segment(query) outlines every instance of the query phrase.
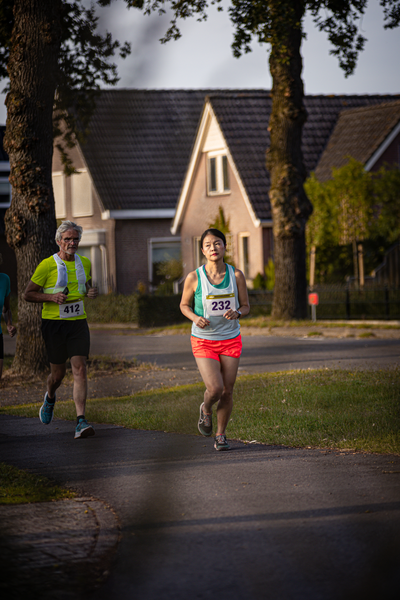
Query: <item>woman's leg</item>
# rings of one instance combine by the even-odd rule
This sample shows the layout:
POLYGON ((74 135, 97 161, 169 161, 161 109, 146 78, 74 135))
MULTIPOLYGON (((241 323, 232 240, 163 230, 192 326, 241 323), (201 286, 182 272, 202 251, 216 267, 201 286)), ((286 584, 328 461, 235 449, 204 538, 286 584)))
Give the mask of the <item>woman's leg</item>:
POLYGON ((195 357, 196 362, 201 376, 206 387, 206 390, 204 394, 204 413, 211 413, 213 404, 219 401, 223 392, 224 386, 221 369, 221 365, 219 361, 211 358, 199 357, 195 357))
POLYGON ((222 355, 220 356, 221 364, 221 371, 223 382, 223 392, 218 402, 217 409, 217 434, 224 434, 229 421, 233 406, 233 389, 236 379, 240 359, 222 355))
POLYGON ((233 401, 233 389, 237 374, 240 359, 222 355, 220 355, 220 362, 212 358, 195 357, 199 370, 206 388, 204 395, 204 413, 211 413, 213 404, 218 402, 217 409, 217 434, 224 434, 232 411, 233 401))

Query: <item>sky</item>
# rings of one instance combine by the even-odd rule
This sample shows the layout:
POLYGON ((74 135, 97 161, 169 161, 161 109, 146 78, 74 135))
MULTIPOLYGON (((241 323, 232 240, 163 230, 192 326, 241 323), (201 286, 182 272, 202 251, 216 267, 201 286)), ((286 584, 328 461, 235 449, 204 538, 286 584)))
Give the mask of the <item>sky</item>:
MULTIPOLYGON (((111 32, 114 38, 132 43, 132 54, 125 59, 115 60, 119 69, 120 80, 117 87, 124 88, 170 89, 217 88, 258 88, 270 89, 272 85, 268 67, 268 46, 252 43, 252 52, 237 59, 232 56, 233 29, 227 11, 219 12, 211 6, 207 22, 198 22, 192 17, 181 24, 182 38, 163 45, 159 41, 168 27, 169 17, 156 15, 146 16, 136 9, 127 9, 123 0, 114 0, 110 7, 99 10, 100 28, 111 32)), ((400 52, 400 28, 393 30, 384 30, 382 9, 378 0, 369 0, 367 11, 362 20, 361 30, 368 41, 365 49, 360 55, 355 73, 346 79, 338 64, 337 59, 329 54, 330 46, 325 33, 321 33, 316 29, 310 16, 305 16, 304 27, 307 36, 302 45, 304 90, 306 94, 371 94, 400 93, 400 71, 397 63, 400 52)), ((4 124, 6 119, 5 96, 0 95, 0 124, 4 124)), ((223 0, 223 6, 229 6, 229 0, 223 0)), ((6 82, 0 83, 2 90, 6 82)))

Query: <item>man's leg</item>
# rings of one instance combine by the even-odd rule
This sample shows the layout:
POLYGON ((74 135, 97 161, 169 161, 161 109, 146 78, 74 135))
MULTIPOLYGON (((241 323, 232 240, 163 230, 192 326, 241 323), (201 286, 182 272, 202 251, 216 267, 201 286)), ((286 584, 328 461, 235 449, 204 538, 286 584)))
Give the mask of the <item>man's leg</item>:
POLYGON ((66 364, 54 364, 50 363, 50 373, 47 379, 47 391, 44 398, 44 402, 39 411, 39 417, 41 422, 47 425, 51 423, 54 415, 54 409, 56 397, 56 391, 61 384, 66 372, 66 364))
POLYGON ((66 364, 54 364, 50 363, 50 373, 47 379, 47 395, 49 400, 54 400, 56 391, 60 386, 65 375, 66 371, 66 364))
POLYGON ((71 364, 74 381, 73 394, 73 398, 75 403, 77 416, 77 423, 75 431, 75 439, 80 438, 86 438, 95 434, 94 428, 88 423, 85 417, 85 412, 87 393, 87 379, 86 356, 73 356, 71 359, 71 364))
POLYGON ((87 381, 86 356, 73 356, 71 359, 71 364, 74 382, 73 389, 73 397, 76 408, 77 416, 85 415, 85 411, 87 394, 87 381))
POLYGON ((0 359, 0 380, 2 376, 3 364, 3 359, 0 359))

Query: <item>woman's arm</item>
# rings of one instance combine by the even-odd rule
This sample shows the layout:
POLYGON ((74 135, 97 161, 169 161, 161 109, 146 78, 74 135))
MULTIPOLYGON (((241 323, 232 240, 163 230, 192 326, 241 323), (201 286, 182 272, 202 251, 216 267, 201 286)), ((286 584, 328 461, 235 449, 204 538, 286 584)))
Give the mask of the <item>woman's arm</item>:
POLYGON ((185 282, 180 305, 180 309, 183 315, 193 322, 199 327, 202 328, 206 327, 210 322, 203 317, 196 315, 193 311, 191 306, 193 297, 197 287, 197 274, 195 270, 187 275, 185 282))
POLYGON ((250 311, 250 307, 247 288, 245 277, 241 271, 235 268, 235 277, 238 290, 239 301, 239 305, 238 310, 241 312, 242 316, 248 315, 250 311))
POLYGON ((8 333, 9 333, 10 337, 13 337, 16 333, 16 329, 14 325, 13 327, 12 320, 12 315, 10 307, 10 295, 8 295, 4 300, 3 312, 3 316, 6 323, 8 333))

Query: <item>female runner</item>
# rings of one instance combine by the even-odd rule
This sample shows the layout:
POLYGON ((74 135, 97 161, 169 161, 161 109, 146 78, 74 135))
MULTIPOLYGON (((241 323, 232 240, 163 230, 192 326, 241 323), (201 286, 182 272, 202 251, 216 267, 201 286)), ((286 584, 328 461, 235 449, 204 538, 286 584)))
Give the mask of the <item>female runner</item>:
POLYGON ((216 450, 228 450, 229 446, 225 433, 233 405, 233 389, 237 374, 242 347, 239 318, 248 314, 250 309, 245 278, 242 272, 224 262, 226 247, 225 235, 217 229, 209 228, 201 236, 201 248, 207 262, 195 271, 188 274, 185 283, 180 308, 182 313, 193 322, 191 340, 193 353, 201 375, 206 387, 204 401, 201 405, 198 426, 200 433, 205 436, 212 436, 212 406, 217 402, 217 428, 214 445, 216 450), (194 295, 194 310, 191 308, 194 295))

